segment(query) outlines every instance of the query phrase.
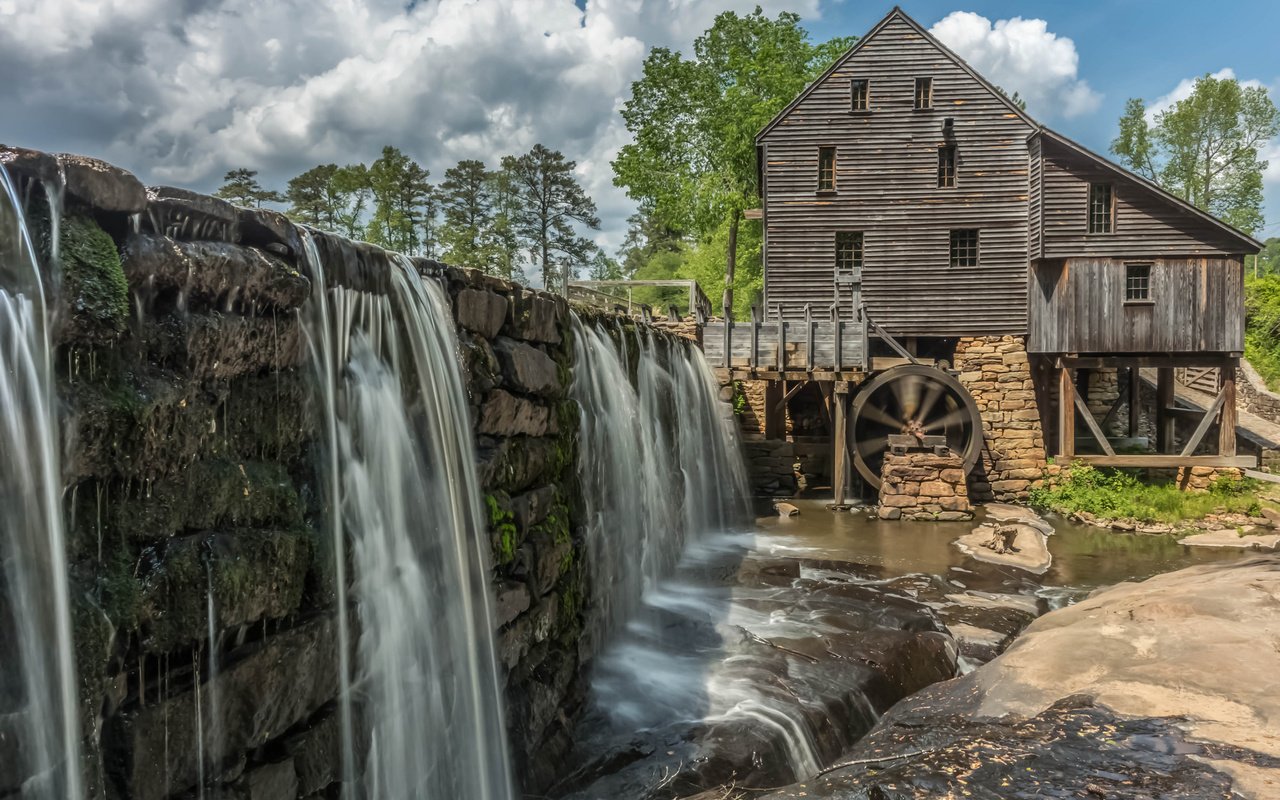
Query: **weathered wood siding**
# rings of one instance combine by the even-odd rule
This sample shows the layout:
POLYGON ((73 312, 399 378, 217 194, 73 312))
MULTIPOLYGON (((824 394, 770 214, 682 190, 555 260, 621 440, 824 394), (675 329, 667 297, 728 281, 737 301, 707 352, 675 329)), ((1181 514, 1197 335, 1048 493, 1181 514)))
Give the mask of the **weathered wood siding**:
POLYGON ((1042 149, 1040 137, 1036 136, 1029 143, 1029 184, 1028 207, 1028 244, 1029 258, 1034 260, 1043 256, 1043 239, 1042 235, 1043 219, 1043 185, 1041 181, 1042 171, 1042 149))
MULTIPOLYGON (((763 136, 766 222, 766 303, 770 317, 782 303, 786 318, 802 317, 805 302, 823 310, 835 299, 834 252, 836 231, 862 231, 865 235, 862 292, 872 317, 892 334, 949 336, 1025 333, 1028 224, 1028 124, 995 95, 896 14, 763 136), (937 153, 945 117, 953 117, 958 155, 957 187, 936 188, 937 153), (980 229, 980 265, 974 269, 949 267, 949 231, 954 228, 980 229), (828 197, 817 193, 818 147, 837 147, 837 191, 828 197), (870 80, 870 113, 850 113, 849 80, 870 80), (914 79, 933 76, 934 109, 914 110, 914 79)), ((852 313, 847 289, 841 298, 845 319, 852 313)))
POLYGON ((1241 254, 1242 245, 1238 238, 1230 236, 1219 227, 1146 187, 1051 139, 1042 142, 1043 162, 1043 257, 1049 259, 1085 256, 1138 258, 1168 256, 1220 256, 1241 254), (1091 182, 1110 182, 1115 188, 1115 221, 1112 233, 1087 234, 1088 187, 1091 182))
POLYGON ((1243 263, 1241 258, 1177 258, 1159 259, 1071 258, 1037 263, 1032 270, 1028 351, 1042 353, 1119 353, 1238 352, 1243 350, 1244 328, 1243 289, 1243 263), (1151 303, 1125 303, 1125 265, 1134 261, 1151 262, 1150 285, 1151 303))

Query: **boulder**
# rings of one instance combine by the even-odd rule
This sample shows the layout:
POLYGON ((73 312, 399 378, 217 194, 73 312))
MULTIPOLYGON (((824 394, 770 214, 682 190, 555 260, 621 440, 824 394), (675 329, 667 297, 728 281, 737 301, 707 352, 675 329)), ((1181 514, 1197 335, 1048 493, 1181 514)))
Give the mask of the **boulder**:
POLYGON ((517 300, 514 315, 508 327, 511 337, 527 341, 551 344, 558 344, 561 340, 559 325, 562 315, 558 299, 540 293, 526 292, 517 300))
POLYGON ((987 519, 999 523, 1018 523, 1031 526, 1041 531, 1046 535, 1052 535, 1054 531, 1053 526, 1028 507, 996 502, 983 504, 983 509, 987 519))
POLYGON ((249 770, 243 778, 246 800, 288 800, 298 797, 299 786, 294 764, 290 758, 282 761, 260 765, 249 770))
POLYGON ((300 257, 303 249, 301 237, 295 224, 283 213, 266 208, 241 208, 238 215, 239 231, 239 244, 260 248, 286 258, 295 259, 300 257))
POLYGON ((212 241, 235 243, 239 238, 240 209, 224 200, 177 187, 147 187, 146 212, 141 223, 144 231, 185 241, 212 241))
POLYGON ((1274 550, 1280 545, 1280 534, 1275 533, 1267 534, 1243 534, 1234 529, 1221 529, 1187 536, 1179 540, 1182 545, 1199 547, 1274 550))
POLYGON ((13 179, 24 178, 40 181, 57 181, 60 177, 57 157, 40 151, 8 145, 0 144, 0 163, 13 179))
POLYGON ((995 526, 986 523, 973 529, 971 533, 956 540, 955 545, 968 555, 981 561, 1011 566, 1037 574, 1044 574, 1053 561, 1047 546, 1047 537, 1041 530, 1020 522, 1015 524, 995 526))
POLYGON ((66 192, 73 198, 94 209, 111 213, 132 214, 140 213, 147 207, 148 199, 146 190, 143 185, 133 174, 98 159, 72 154, 58 154, 56 158, 64 173, 66 192))
POLYGON ((545 397, 555 397, 559 395, 562 388, 557 365, 553 359, 541 350, 533 346, 504 337, 499 337, 493 345, 501 365, 506 385, 519 392, 545 397))
POLYGON ((465 288, 457 293, 454 300, 455 314, 457 324, 488 339, 492 339, 497 336, 506 319, 509 302, 506 297, 491 291, 465 288))
POLYGON ((775 502, 773 507, 780 517, 791 517, 799 514, 799 508, 790 503, 782 502, 775 502))

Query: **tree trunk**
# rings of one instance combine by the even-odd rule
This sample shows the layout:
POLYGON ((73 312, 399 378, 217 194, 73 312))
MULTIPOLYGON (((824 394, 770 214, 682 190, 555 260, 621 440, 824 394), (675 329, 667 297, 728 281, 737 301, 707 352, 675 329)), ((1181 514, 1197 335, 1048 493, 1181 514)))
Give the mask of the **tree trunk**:
POLYGON ((725 285, 723 299, 724 314, 727 320, 732 315, 733 301, 733 288, 736 265, 736 258, 737 240, 740 212, 735 209, 731 215, 726 257, 726 264, 725 285))

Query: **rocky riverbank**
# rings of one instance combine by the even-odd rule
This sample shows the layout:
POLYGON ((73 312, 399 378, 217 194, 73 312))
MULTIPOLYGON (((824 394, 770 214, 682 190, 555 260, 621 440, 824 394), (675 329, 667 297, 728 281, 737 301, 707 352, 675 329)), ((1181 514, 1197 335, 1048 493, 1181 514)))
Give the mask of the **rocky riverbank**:
POLYGON ((1280 796, 1280 702, 1275 671, 1280 628, 1280 557, 1268 556, 1194 567, 1098 592, 1077 604, 1041 617, 998 659, 959 680, 938 684, 898 705, 827 774, 775 792, 751 795, 772 800, 802 797, 846 798, 930 797, 1269 798, 1280 796))

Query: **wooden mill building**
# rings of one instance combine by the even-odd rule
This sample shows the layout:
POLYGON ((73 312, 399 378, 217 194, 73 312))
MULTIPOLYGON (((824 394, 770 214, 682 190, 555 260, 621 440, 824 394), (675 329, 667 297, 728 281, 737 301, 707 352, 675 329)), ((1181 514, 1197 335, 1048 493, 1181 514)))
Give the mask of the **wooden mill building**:
MULTIPOLYGON (((1037 122, 897 7, 775 117, 757 136, 764 233, 764 301, 749 323, 711 324, 703 333, 710 361, 736 379, 769 381, 769 416, 798 386, 814 382, 824 392, 838 441, 849 440, 865 478, 876 447, 859 456, 858 419, 846 423, 850 395, 857 416, 859 395, 881 374, 902 363, 936 370, 947 389, 907 389, 906 395, 969 394, 947 400, 948 413, 984 405, 977 384, 954 369, 958 346, 1009 336, 1025 350, 1048 454, 1087 458, 1108 465, 1242 465, 1234 439, 1234 375, 1243 347, 1243 256, 1260 250, 1261 243, 1037 122), (1174 403, 1174 369, 1219 367, 1218 398, 1195 430, 1175 448, 1174 423, 1186 413, 1174 403), (1137 437, 1143 382, 1155 383, 1156 440, 1145 454, 1119 454, 1102 429, 1128 397, 1130 437, 1137 437), (1090 374, 1111 370, 1120 392, 1102 422, 1089 412, 1090 374), (1216 444, 1204 436, 1219 421, 1216 444)), ((861 414, 882 417, 887 409, 906 427, 922 404, 898 393, 897 400, 864 399, 861 414)), ((958 441, 949 421, 934 426, 965 451, 993 447, 991 421, 983 414, 986 441, 958 441)), ((917 368, 914 384, 931 380, 917 368)))

